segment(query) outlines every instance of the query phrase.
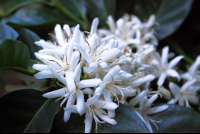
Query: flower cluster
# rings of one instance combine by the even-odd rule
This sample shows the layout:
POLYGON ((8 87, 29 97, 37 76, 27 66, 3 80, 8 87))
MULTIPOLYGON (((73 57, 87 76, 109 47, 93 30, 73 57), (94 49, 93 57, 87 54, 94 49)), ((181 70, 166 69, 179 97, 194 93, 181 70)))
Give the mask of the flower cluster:
MULTIPOLYGON (((47 98, 60 98, 57 100, 61 100, 60 107, 64 106, 64 120, 66 123, 69 119, 72 112, 81 115, 85 114, 85 132, 91 132, 93 119, 97 125, 106 122, 113 125, 117 123, 115 120, 115 110, 119 105, 121 103, 131 108, 144 121, 150 132, 153 132, 151 127, 150 122, 154 124, 159 122, 152 119, 149 116, 163 111, 167 109, 169 105, 165 105, 151 108, 152 103, 157 99, 166 77, 176 77, 179 81, 181 78, 177 72, 173 69, 178 62, 184 57, 182 55, 175 58, 168 63, 168 59, 171 58, 168 47, 163 48, 162 55, 155 51, 158 42, 154 34, 153 26, 155 25, 155 15, 151 15, 149 19, 146 23, 142 23, 137 16, 133 16, 125 15, 115 23, 112 17, 108 16, 107 24, 111 30, 97 29, 99 21, 96 17, 92 23, 91 32, 81 32, 78 25, 74 28, 72 28, 68 25, 64 25, 63 30, 58 23, 55 27, 55 37, 57 42, 46 41, 42 40, 35 42, 35 44, 44 48, 35 54, 36 57, 44 63, 42 64, 34 64, 33 68, 39 71, 35 76, 38 79, 54 78, 58 80, 58 84, 61 88, 51 92, 45 93, 43 96, 47 98), (159 87, 160 91, 150 91, 150 82, 156 78, 159 78, 157 83, 159 87), (134 47, 137 52, 131 52, 134 47)), ((182 87, 180 91, 175 91, 179 88, 174 84, 170 83, 170 87, 175 97, 170 103, 175 103, 179 98, 181 103, 186 98, 183 94, 187 96, 188 101, 193 100, 185 93, 185 89, 197 81, 192 79, 187 86, 182 87)), ((185 74, 198 79, 194 74, 194 69, 191 69, 190 74, 185 74)))

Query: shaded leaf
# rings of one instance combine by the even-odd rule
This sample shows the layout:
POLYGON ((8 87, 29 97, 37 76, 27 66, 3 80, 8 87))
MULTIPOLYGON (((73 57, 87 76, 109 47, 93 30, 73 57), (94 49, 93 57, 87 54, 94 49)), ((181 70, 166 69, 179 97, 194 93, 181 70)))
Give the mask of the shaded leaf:
POLYGON ((12 26, 13 27, 17 27, 15 28, 22 27, 33 26, 44 25, 46 26, 54 24, 52 25, 54 25, 58 23, 65 23, 69 24, 71 23, 67 21, 68 19, 65 15, 61 13, 57 10, 48 7, 44 7, 39 5, 34 5, 36 6, 27 7, 20 9, 13 15, 7 18, 4 18, 3 21, 5 23, 12 26))
POLYGON ((115 7, 116 3, 115 0, 87 0, 87 4, 86 2, 88 12, 91 17, 94 18, 98 17, 100 21, 100 24, 105 25, 106 23, 107 18, 110 14, 111 15, 113 16, 115 11, 115 7))
POLYGON ((187 108, 182 106, 176 105, 169 105, 169 108, 166 110, 162 112, 152 116, 153 119, 157 121, 162 121, 161 123, 157 123, 158 128, 158 132, 155 128, 154 132, 155 131, 159 133, 195 133, 195 132, 198 133, 200 132, 200 113, 194 110, 195 109, 187 108))
MULTIPOLYGON (((137 115, 137 114, 127 107, 121 104, 120 104, 119 108, 116 109, 116 117, 114 118, 117 122, 117 124, 115 125, 111 125, 107 123, 102 123, 101 126, 102 127, 98 126, 98 132, 101 133, 135 133, 133 132, 142 133, 148 133, 149 132, 146 126, 143 122, 137 115)), ((51 132, 54 133, 62 133, 71 132, 75 133, 79 132, 84 132, 85 126, 84 121, 85 115, 81 116, 81 117, 77 114, 72 114, 70 119, 66 124, 63 120, 64 112, 64 110, 62 110, 55 116, 51 132)), ((91 132, 95 133, 95 124, 93 119, 93 127, 91 132)))
POLYGON ((27 1, 21 0, 1 0, 0 9, 0 18, 9 14, 21 7, 27 5, 35 3, 38 3, 38 0, 25 0, 27 1))
POLYGON ((86 20, 86 11, 87 13, 86 6, 86 0, 61 0, 61 3, 70 11, 74 14, 79 17, 82 17, 82 19, 86 20))
POLYGON ((191 8, 193 0, 136 0, 135 3, 134 10, 134 14, 138 15, 141 19, 142 21, 146 21, 149 17, 151 14, 155 14, 157 18, 156 20, 159 24, 159 26, 155 26, 156 33, 157 38, 161 40, 162 39, 168 36, 174 32, 183 22, 187 16, 191 8))
POLYGON ((0 108, 1 113, 0 116, 0 132, 3 133, 9 133, 13 132, 17 133, 22 132, 30 133, 30 132, 34 133, 39 132, 46 132, 46 133, 50 131, 53 119, 56 113, 58 107, 58 103, 56 103, 54 99, 47 99, 43 97, 42 96, 43 93, 39 91, 31 89, 23 89, 25 90, 20 90, 12 92, 0 98, 1 110, 0 108))
POLYGON ((10 39, 16 39, 18 37, 18 33, 11 27, 5 24, 1 23, 0 26, 0 43, 1 41, 1 40, 5 38, 10 39))
POLYGON ((4 68, 29 74, 34 74, 34 72, 30 70, 28 70, 28 68, 30 60, 30 54, 28 49, 26 45, 25 45, 21 42, 16 40, 8 39, 3 39, 0 43, 0 68, 4 68))
POLYGON ((39 41, 40 39, 40 37, 32 31, 28 29, 24 28, 23 28, 18 31, 19 35, 19 38, 18 39, 24 43, 29 48, 30 54, 32 59, 36 59, 35 54, 34 56, 34 52, 37 52, 42 48, 38 46, 33 42, 39 41))

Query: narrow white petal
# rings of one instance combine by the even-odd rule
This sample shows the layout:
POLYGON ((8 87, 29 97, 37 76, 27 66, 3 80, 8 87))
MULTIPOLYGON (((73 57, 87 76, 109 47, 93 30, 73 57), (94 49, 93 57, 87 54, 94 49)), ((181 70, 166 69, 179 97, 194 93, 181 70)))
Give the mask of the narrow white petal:
POLYGON ((181 89, 175 84, 171 82, 170 82, 169 86, 171 91, 175 98, 177 98, 179 96, 181 89))
POLYGON ((125 21, 124 23, 124 21, 121 17, 118 21, 117 19, 116 25, 117 24, 118 29, 123 29, 125 21))
POLYGON ((56 38, 58 42, 61 46, 64 46, 66 42, 63 36, 63 33, 60 25, 58 24, 56 25, 54 31, 55 29, 56 38))
POLYGON ((74 71, 77 65, 80 58, 80 54, 79 51, 74 51, 72 55, 70 66, 70 70, 74 71))
POLYGON ((63 50, 47 49, 44 49, 39 51, 40 54, 51 55, 57 55, 62 56, 64 52, 63 51, 63 50))
POLYGON ((191 73, 186 72, 186 73, 180 75, 181 78, 187 80, 191 80, 192 78, 190 74, 191 73))
POLYGON ((107 61, 108 61, 116 57, 121 51, 121 50, 117 48, 112 48, 114 49, 111 49, 102 53, 98 60, 97 59, 98 63, 100 62, 107 61))
POLYGON ((193 64, 189 69, 189 71, 188 71, 191 76, 193 76, 196 72, 198 69, 200 65, 200 57, 199 55, 195 61, 195 63, 193 63, 193 64))
POLYGON ((51 78, 55 78, 55 75, 53 74, 52 73, 49 69, 48 71, 44 70, 44 71, 39 72, 34 75, 37 79, 42 79, 51 78))
POLYGON ((183 57, 184 59, 184 56, 177 56, 177 57, 170 61, 168 65, 168 68, 174 68, 183 57))
POLYGON ((85 125, 85 133, 90 133, 91 131, 93 119, 92 114, 90 111, 89 114, 86 114, 85 125))
POLYGON ((85 106, 84 95, 82 91, 80 89, 79 93, 78 91, 76 92, 77 100, 77 110, 80 115, 81 116, 85 111, 85 106))
POLYGON ((182 93, 184 91, 185 91, 193 84, 198 80, 194 79, 192 80, 191 80, 185 83, 181 88, 182 93))
POLYGON ((155 76, 151 74, 144 77, 145 78, 140 78, 136 80, 135 79, 132 83, 131 81, 131 86, 137 86, 147 82, 152 81, 155 77, 155 76))
POLYGON ((78 86, 80 89, 90 87, 96 87, 103 81, 100 79, 97 78, 93 79, 89 79, 81 80, 78 84, 78 86))
POLYGON ((114 110, 119 106, 115 103, 106 101, 98 100, 94 103, 97 107, 102 107, 102 109, 113 110, 114 110))
POLYGON ((106 75, 103 79, 104 84, 105 83, 108 83, 112 81, 114 76, 119 73, 119 72, 121 69, 119 65, 117 65, 113 67, 106 75))
POLYGON ((69 106, 63 109, 66 111, 73 113, 77 113, 78 115, 77 106, 78 105, 73 105, 69 106))
POLYGON ((168 109, 169 105, 163 105, 161 106, 150 108, 153 109, 152 111, 147 114, 149 115, 155 114, 161 112, 162 112, 168 109), (155 109, 155 110, 154 111, 154 109, 155 109))
POLYGON ((78 44, 79 46, 80 44, 81 39, 80 41, 81 37, 82 39, 81 34, 81 33, 79 29, 80 25, 78 24, 75 28, 73 34, 73 36, 71 42, 73 43, 74 42, 78 44))
POLYGON ((107 110, 108 112, 108 117, 112 119, 115 118, 116 115, 115 110, 107 110))
POLYGON ((149 120, 145 120, 145 123, 150 133, 153 133, 153 131, 150 123, 149 120))
POLYGON ((91 29, 90 33, 91 35, 97 33, 97 28, 99 23, 99 19, 97 18, 95 18, 92 23, 91 29))
POLYGON ((43 64, 35 64, 31 67, 34 69, 40 71, 48 70, 48 66, 43 64))
POLYGON ((90 62, 88 69, 87 70, 88 75, 89 74, 96 70, 98 67, 98 66, 97 62, 92 62, 91 64, 90 62))
POLYGON ((66 78, 62 75, 64 74, 56 74, 56 78, 65 85, 67 85, 66 80, 66 78))
POLYGON ((177 102, 179 98, 174 98, 176 99, 172 99, 167 103, 169 104, 173 104, 177 103, 177 102))
POLYGON ((81 69, 80 63, 81 64, 80 62, 76 67, 74 73, 74 77, 76 78, 74 78, 76 83, 78 83, 80 81, 81 69))
POLYGON ((48 98, 54 98, 61 97, 68 92, 67 88, 62 88, 60 89, 46 93, 42 95, 43 97, 48 98))
POLYGON ((163 48, 162 51, 162 55, 161 59, 162 57, 161 62, 162 66, 165 67, 166 66, 168 61, 168 57, 169 47, 167 46, 163 48))
POLYGON ((80 45, 76 44, 75 45, 80 52, 83 58, 89 63, 91 63, 91 61, 88 54, 87 55, 85 51, 80 45))
POLYGON ((94 110, 95 112, 98 117, 104 121, 110 124, 115 125, 118 123, 113 119, 111 119, 106 115, 102 114, 99 110, 95 109, 94 110))
POLYGON ((107 68, 108 66, 109 65, 105 62, 101 62, 103 63, 100 63, 100 66, 103 68, 107 68))
POLYGON ((110 102, 112 102, 111 95, 109 91, 108 90, 104 90, 103 94, 104 94, 105 101, 110 102))
POLYGON ((145 106, 147 108, 151 107, 152 103, 158 98, 158 94, 154 94, 147 102, 145 106))
POLYGON ((74 80, 74 73, 72 71, 68 71, 67 73, 66 71, 65 78, 66 76, 66 81, 69 92, 74 93, 76 92, 76 86, 74 80))
POLYGON ((168 69, 166 73, 168 76, 175 77, 179 80, 177 81, 180 81, 180 77, 178 73, 176 73, 178 72, 173 69, 168 69))
POLYGON ((142 97, 143 99, 145 95, 146 96, 148 92, 148 90, 145 90, 143 91, 135 97, 134 98, 130 100, 129 104, 134 106, 139 103, 142 99, 142 97))
POLYGON ((161 87, 163 84, 167 76, 165 73, 161 73, 161 74, 157 82, 157 85, 161 87))
POLYGON ((94 93, 93 97, 89 98, 86 103, 87 103, 88 106, 93 104, 99 99, 100 95, 95 95, 94 93))
POLYGON ((67 63, 70 64, 71 62, 71 60, 73 52, 73 43, 72 41, 69 45, 69 47, 67 51, 67 63))
POLYGON ((132 97, 136 95, 137 91, 136 89, 131 89, 126 88, 122 89, 123 92, 125 97, 132 97))
POLYGON ((71 35, 71 31, 69 25, 65 24, 63 27, 63 28, 66 32, 68 37, 72 36, 71 35))
POLYGON ((71 115, 71 112, 67 111, 64 111, 64 117, 63 118, 64 122, 67 122, 69 119, 71 115))
POLYGON ((156 20, 156 16, 154 15, 155 14, 151 15, 146 23, 146 25, 148 28, 153 26, 156 20))
POLYGON ((86 88, 82 90, 84 94, 94 94, 94 91, 90 88, 86 88))

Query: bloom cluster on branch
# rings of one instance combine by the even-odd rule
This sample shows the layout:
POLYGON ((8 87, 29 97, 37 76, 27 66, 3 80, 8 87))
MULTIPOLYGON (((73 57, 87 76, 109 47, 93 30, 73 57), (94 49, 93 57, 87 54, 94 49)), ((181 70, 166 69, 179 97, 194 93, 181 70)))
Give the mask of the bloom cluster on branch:
POLYGON ((180 104, 184 103, 184 98, 190 102, 194 102, 195 93, 186 92, 189 87, 197 81, 198 77, 194 74, 194 69, 190 69, 189 73, 181 76, 173 69, 184 56, 179 56, 173 59, 168 64, 168 59, 173 57, 173 54, 169 54, 169 47, 167 46, 163 48, 161 56, 155 49, 158 44, 153 27, 155 24, 155 15, 151 15, 149 19, 146 23, 142 23, 137 16, 124 15, 124 16, 115 22, 112 16, 108 16, 107 23, 109 27, 109 30, 101 29, 97 29, 99 21, 96 17, 92 23, 91 32, 81 32, 78 25, 74 28, 72 28, 68 25, 64 25, 63 30, 58 23, 55 27, 55 37, 57 41, 55 42, 41 40, 34 43, 43 49, 35 53, 35 55, 43 64, 34 64, 33 68, 39 71, 35 76, 38 79, 54 78, 58 80, 58 84, 61 88, 51 92, 45 93, 43 96, 47 98, 57 98, 61 100, 60 107, 64 106, 64 120, 66 123, 69 119, 72 112, 81 115, 85 114, 85 132, 91 132, 93 119, 95 122, 97 128, 98 124, 106 122, 113 125, 118 124, 115 120, 115 110, 119 105, 121 103, 129 107, 144 121, 150 132, 153 132, 150 122, 155 125, 161 121, 156 121, 150 118, 150 115, 166 110, 169 105, 165 105, 151 108, 151 106, 155 100, 159 97, 162 86, 167 77, 175 77, 179 80, 186 75, 190 75, 191 79, 179 91, 176 91, 180 88, 173 83, 170 83, 170 88, 175 96, 169 103, 175 103, 179 100, 180 104), (151 81, 156 78, 158 78, 157 84, 160 90, 156 91, 152 91, 150 87, 151 81), (136 52, 131 51, 136 48, 136 52))

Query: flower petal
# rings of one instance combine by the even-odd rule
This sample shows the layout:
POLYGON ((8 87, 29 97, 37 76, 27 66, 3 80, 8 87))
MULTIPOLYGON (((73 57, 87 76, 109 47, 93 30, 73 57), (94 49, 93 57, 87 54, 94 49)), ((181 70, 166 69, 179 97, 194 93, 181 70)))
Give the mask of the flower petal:
POLYGON ((171 91, 175 98, 178 98, 180 94, 181 90, 177 85, 171 82, 170 82, 169 86, 171 91))
POLYGON ((177 57, 170 61, 168 65, 168 68, 174 68, 183 57, 184 59, 184 56, 177 56, 177 57))
POLYGON ((108 83, 112 81, 113 77, 117 74, 118 74, 121 69, 119 65, 117 65, 113 67, 106 75, 103 79, 103 82, 107 84, 108 83))
POLYGON ((180 77, 178 73, 176 73, 178 72, 173 69, 168 69, 166 73, 168 76, 175 77, 179 80, 177 81, 180 81, 180 77))
POLYGON ((100 110, 94 109, 95 112, 98 117, 104 121, 110 124, 115 125, 118 123, 113 119, 111 119, 106 115, 102 114, 101 110, 102 111, 103 110, 99 109, 100 110))
POLYGON ((151 107, 152 103, 158 98, 158 94, 155 94, 149 99, 148 100, 146 103, 145 107, 147 108, 151 107))
POLYGON ((98 100, 94 103, 97 107, 102 107, 100 108, 110 110, 114 110, 119 106, 115 103, 113 102, 104 101, 100 100, 98 100))
POLYGON ((46 93, 42 95, 43 97, 48 98, 54 98, 61 97, 68 92, 67 88, 62 88, 60 89, 46 93))
POLYGON ((40 71, 48 70, 48 65, 40 64, 35 64, 31 67, 34 69, 40 71))
POLYGON ((58 24, 56 24, 55 29, 54 28, 55 32, 56 38, 58 42, 61 46, 64 46, 66 42, 66 40, 64 39, 62 30, 60 25, 58 24))
POLYGON ((181 88, 181 92, 185 91, 193 84, 198 80, 194 79, 192 80, 191 80, 185 83, 181 88))
POLYGON ((76 67, 74 73, 74 77, 76 78, 74 78, 76 83, 78 83, 80 81, 81 69, 80 63, 81 64, 80 62, 76 67))
POLYGON ((42 79, 51 78, 55 78, 55 75, 53 74, 52 73, 49 69, 48 71, 46 70, 39 72, 34 75, 37 79, 42 79))
POLYGON ((82 90, 84 94, 94 94, 94 91, 90 88, 86 88, 82 90))
POLYGON ((161 74, 157 82, 157 85, 161 87, 163 84, 167 76, 165 73, 161 73, 161 74))
POLYGON ((151 74, 144 77, 145 78, 140 78, 136 80, 135 79, 132 83, 131 81, 131 86, 134 87, 135 87, 142 84, 153 80, 155 77, 155 76, 151 74))
POLYGON ((166 109, 168 109, 169 105, 162 105, 162 106, 154 107, 150 109, 154 109, 148 113, 148 115, 152 115, 152 114, 155 114, 166 110, 166 109), (154 110, 155 109, 155 110, 154 110))
POLYGON ((76 88, 74 80, 74 73, 72 71, 68 71, 67 73, 66 71, 65 78, 66 76, 66 81, 69 92, 74 93, 76 93, 76 88))
POLYGON ((89 79, 81 80, 78 84, 78 86, 80 89, 90 87, 96 87, 103 81, 100 79, 97 78, 93 79, 89 79))
POLYGON ((70 66, 70 70, 74 71, 77 65, 80 58, 80 54, 79 51, 74 51, 72 55, 70 66))
POLYGON ((97 28, 99 23, 99 19, 98 18, 94 18, 96 19, 93 19, 90 33, 91 35, 97 33, 97 28))
POLYGON ((93 119, 92 114, 90 111, 87 115, 86 113, 85 122, 85 133, 90 133, 91 131, 93 119))
POLYGON ((144 99, 144 96, 146 96, 148 92, 148 90, 145 90, 143 91, 135 97, 134 98, 130 100, 129 105, 133 105, 134 106, 140 102, 143 97, 144 99))
POLYGON ((87 73, 89 74, 96 70, 98 67, 98 66, 97 62, 94 62, 90 63, 88 68, 87 69, 87 73))
POLYGON ((85 104, 84 95, 82 91, 80 89, 78 93, 78 91, 76 92, 77 100, 77 110, 80 115, 80 116, 84 114, 85 112, 85 104))
POLYGON ((167 46, 163 48, 162 51, 161 63, 163 67, 166 67, 168 62, 168 59, 169 47, 167 46))

